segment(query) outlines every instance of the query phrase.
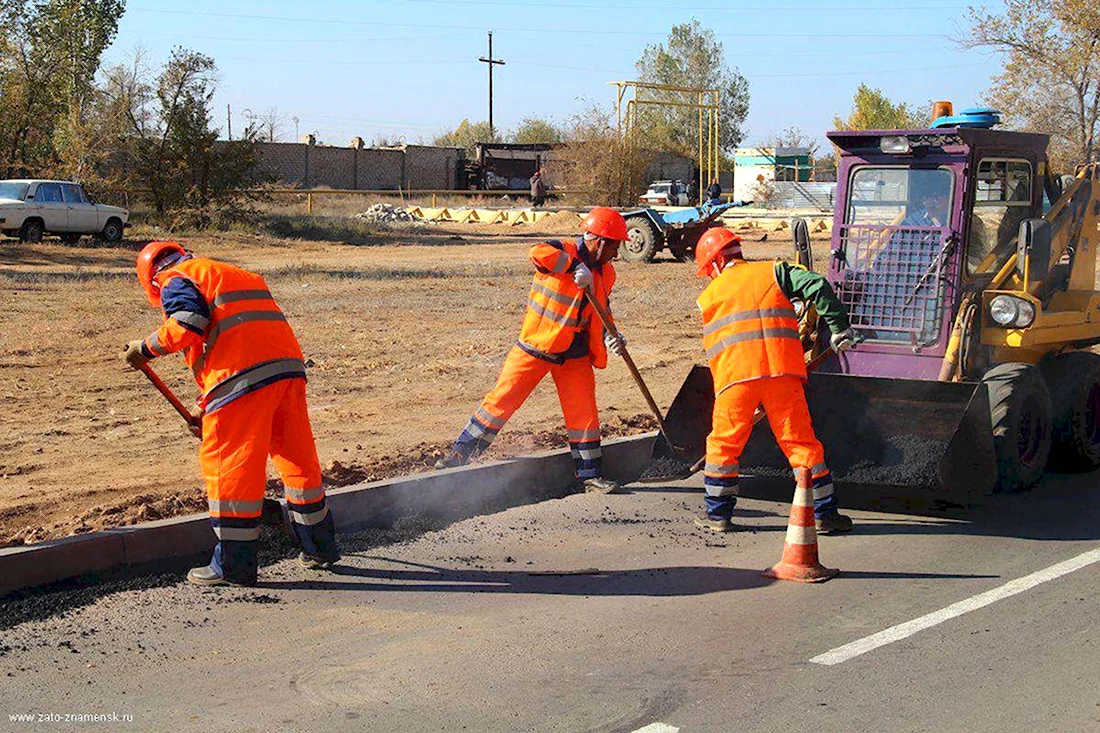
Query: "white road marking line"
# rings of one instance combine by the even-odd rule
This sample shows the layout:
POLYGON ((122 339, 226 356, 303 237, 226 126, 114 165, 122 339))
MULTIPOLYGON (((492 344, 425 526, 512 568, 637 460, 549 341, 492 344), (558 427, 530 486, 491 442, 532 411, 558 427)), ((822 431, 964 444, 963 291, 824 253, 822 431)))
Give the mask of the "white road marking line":
POLYGON ((824 665, 835 665, 913 635, 918 632, 1025 591, 1100 561, 1100 547, 1047 568, 1009 582, 995 588, 907 622, 892 627, 813 657, 809 662, 824 665))
POLYGON ((634 733, 678 733, 679 728, 663 723, 657 722, 645 726, 632 732, 634 733))

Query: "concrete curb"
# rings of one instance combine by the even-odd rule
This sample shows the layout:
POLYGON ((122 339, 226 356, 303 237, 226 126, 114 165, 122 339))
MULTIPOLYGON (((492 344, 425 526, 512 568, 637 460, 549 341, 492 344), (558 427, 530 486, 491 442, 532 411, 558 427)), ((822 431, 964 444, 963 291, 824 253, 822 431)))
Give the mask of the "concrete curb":
MULTIPOLYGON (((572 459, 567 449, 479 465, 415 475, 333 489, 327 494, 340 530, 390 525, 401 516, 414 513, 450 522, 507 507, 537 502, 560 495, 574 482, 572 459)), ((196 514, 55 540, 26 547, 0 548, 0 597, 17 590, 30 588, 84 575, 196 555, 211 551, 215 541, 205 514, 196 514)), ((603 443, 604 474, 624 483, 636 479, 648 461, 655 432, 608 440, 603 443)))

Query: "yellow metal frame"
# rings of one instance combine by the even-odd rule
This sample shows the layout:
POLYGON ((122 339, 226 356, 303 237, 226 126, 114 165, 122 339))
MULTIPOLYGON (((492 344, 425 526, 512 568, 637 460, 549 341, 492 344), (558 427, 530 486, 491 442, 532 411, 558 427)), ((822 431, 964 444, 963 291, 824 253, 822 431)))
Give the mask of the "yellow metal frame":
POLYGON ((698 178, 699 192, 705 190, 704 180, 708 183, 720 175, 720 110, 721 90, 658 84, 636 81, 614 81, 608 83, 615 86, 617 91, 616 109, 618 134, 630 148, 633 143, 637 127, 637 114, 639 107, 649 106, 697 109, 697 128, 698 178), (681 100, 652 98, 653 92, 687 95, 681 100))
POLYGON ((1100 165, 1093 164, 1079 169, 1076 181, 1063 194, 1044 218, 1054 224, 1063 217, 1073 215, 1067 209, 1078 190, 1086 180, 1091 181, 1092 191, 1090 199, 1084 207, 1083 220, 1079 229, 1066 222, 1053 227, 1055 239, 1052 243, 1051 265, 1057 262, 1070 246, 1076 248, 1067 291, 1053 293, 1045 308, 1037 295, 1042 284, 1032 280, 1030 258, 1024 263, 1022 279, 1017 272, 1018 255, 1013 254, 993 279, 989 288, 982 293, 981 308, 982 319, 981 344, 994 347, 994 361, 1021 361, 1036 363, 1048 353, 1100 338, 1100 293, 1096 289, 1097 249, 1100 245, 1100 165), (991 302, 998 295, 1007 295, 1028 301, 1035 307, 1036 318, 1029 327, 1017 329, 1007 329, 994 324, 988 316, 991 302), (1077 239, 1071 242, 1070 237, 1076 231, 1077 239))

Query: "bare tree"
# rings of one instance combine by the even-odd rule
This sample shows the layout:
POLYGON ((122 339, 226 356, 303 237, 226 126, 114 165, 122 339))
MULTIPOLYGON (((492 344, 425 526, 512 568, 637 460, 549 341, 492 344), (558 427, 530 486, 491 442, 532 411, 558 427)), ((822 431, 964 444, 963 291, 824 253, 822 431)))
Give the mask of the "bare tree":
POLYGON ((1054 165, 1066 171, 1074 164, 1096 161, 1100 147, 1100 12, 1094 0, 1003 0, 1003 7, 999 13, 980 6, 970 8, 971 32, 959 42, 965 48, 987 48, 1004 59, 1004 73, 995 77, 987 96, 990 103, 1002 110, 1008 125, 1052 134, 1051 158, 1054 165))

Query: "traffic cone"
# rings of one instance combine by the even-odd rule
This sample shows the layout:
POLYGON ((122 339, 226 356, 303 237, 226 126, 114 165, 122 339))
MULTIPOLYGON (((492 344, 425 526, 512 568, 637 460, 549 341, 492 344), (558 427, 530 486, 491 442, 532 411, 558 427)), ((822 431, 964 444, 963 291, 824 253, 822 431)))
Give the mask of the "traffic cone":
POLYGON ((824 582, 838 575, 840 570, 823 567, 819 562, 812 496, 812 481, 811 472, 807 469, 795 469, 796 484, 781 561, 776 565, 764 571, 764 577, 802 582, 824 582))

